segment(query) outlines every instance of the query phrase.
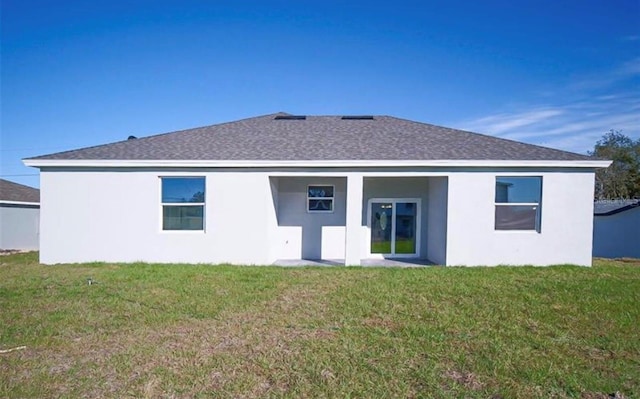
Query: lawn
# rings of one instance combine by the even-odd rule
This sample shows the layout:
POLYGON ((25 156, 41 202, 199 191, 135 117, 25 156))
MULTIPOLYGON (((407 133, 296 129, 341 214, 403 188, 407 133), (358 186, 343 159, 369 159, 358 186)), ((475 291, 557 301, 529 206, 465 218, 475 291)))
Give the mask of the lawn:
POLYGON ((597 260, 593 268, 562 266, 547 268, 519 267, 477 268, 300 268, 130 264, 38 265, 37 254, 20 254, 0 257, 0 350, 27 347, 0 354, 0 397, 178 397, 377 397, 554 398, 604 398, 617 391, 620 397, 633 398, 640 390, 640 263, 597 260))

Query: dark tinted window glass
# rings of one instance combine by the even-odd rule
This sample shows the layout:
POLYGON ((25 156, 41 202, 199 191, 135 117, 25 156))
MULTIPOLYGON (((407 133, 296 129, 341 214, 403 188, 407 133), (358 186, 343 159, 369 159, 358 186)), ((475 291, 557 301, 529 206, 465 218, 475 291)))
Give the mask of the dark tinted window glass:
POLYGON ((308 206, 309 206, 308 210, 311 211, 332 211, 333 205, 333 200, 318 200, 310 199, 309 202, 308 206))
POLYGON ((540 203, 541 195, 542 177, 496 177, 496 184, 495 203, 540 203))
POLYGON ((496 206, 495 215, 495 228, 498 230, 536 230, 537 228, 538 206, 524 206, 516 205, 514 206, 496 206))
POLYGON ((162 179, 162 203, 201 203, 205 202, 205 177, 200 177, 194 178, 180 177, 172 178, 166 177, 162 179))
POLYGON ((308 197, 312 198, 325 197, 333 197, 334 195, 334 187, 332 186, 309 186, 308 189, 308 197))
POLYGON ((203 226, 204 218, 203 219, 204 210, 204 206, 163 206, 163 230, 203 230, 203 226))

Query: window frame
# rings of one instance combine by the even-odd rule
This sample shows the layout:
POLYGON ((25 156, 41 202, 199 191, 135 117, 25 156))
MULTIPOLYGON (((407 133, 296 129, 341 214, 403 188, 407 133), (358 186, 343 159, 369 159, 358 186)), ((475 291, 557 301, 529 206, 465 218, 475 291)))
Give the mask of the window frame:
POLYGON ((159 201, 160 205, 159 214, 160 214, 159 221, 159 229, 161 233, 178 234, 201 234, 206 232, 206 213, 207 191, 207 185, 206 176, 202 175, 164 175, 159 177, 159 201), (163 179, 203 179, 204 188, 203 186, 204 193, 204 202, 163 202, 163 179), (202 229, 164 229, 164 211, 165 207, 202 207, 202 229))
POLYGON ((494 231, 501 232, 508 232, 515 233, 513 232, 531 233, 529 232, 541 233, 542 217, 543 178, 543 175, 496 175, 494 181, 494 231), (539 198, 538 202, 497 202, 496 193, 497 183, 500 178, 508 179, 529 178, 538 178, 540 182, 539 198), (509 207, 511 206, 525 206, 536 207, 535 225, 533 229, 512 229, 498 228, 495 220, 498 207, 509 207))
POLYGON ((308 184, 306 187, 306 209, 307 213, 335 213, 335 196, 336 192, 335 189, 335 185, 331 184, 326 184, 316 183, 314 184, 308 184), (331 187, 332 189, 333 196, 329 197, 310 197, 309 192, 311 187, 331 187), (310 200, 320 200, 331 201, 331 210, 314 210, 310 209, 310 200))

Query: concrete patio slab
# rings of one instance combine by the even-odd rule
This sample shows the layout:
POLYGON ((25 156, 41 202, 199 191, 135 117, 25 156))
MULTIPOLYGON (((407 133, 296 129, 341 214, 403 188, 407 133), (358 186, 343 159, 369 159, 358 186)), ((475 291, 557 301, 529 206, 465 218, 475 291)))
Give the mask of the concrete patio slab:
MULTIPOLYGON (((361 266, 366 267, 417 267, 434 266, 434 264, 426 259, 398 258, 392 259, 361 259, 361 266)), ((344 266, 345 262, 344 259, 282 259, 274 262, 273 265, 286 267, 315 266, 344 266)))

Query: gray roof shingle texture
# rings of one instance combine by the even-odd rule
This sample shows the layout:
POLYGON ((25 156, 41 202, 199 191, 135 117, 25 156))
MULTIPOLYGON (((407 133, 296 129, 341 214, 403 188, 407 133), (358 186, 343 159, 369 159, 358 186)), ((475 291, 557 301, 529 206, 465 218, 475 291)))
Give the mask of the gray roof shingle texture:
POLYGON ((594 215, 607 215, 614 214, 637 207, 640 207, 640 199, 620 199, 616 200, 600 200, 594 202, 594 215))
POLYGON ((268 160, 302 161, 307 160, 564 160, 568 161, 593 159, 587 156, 474 133, 386 116, 375 116, 373 120, 344 120, 339 116, 309 116, 304 120, 275 120, 275 116, 288 114, 279 113, 209 126, 191 129, 36 157, 30 159, 57 160, 214 160, 218 161, 231 160, 239 161, 268 160))
POLYGON ((40 194, 39 190, 34 188, 9 181, 0 178, 0 201, 25 202, 30 202, 39 203, 40 199, 40 194))

